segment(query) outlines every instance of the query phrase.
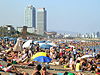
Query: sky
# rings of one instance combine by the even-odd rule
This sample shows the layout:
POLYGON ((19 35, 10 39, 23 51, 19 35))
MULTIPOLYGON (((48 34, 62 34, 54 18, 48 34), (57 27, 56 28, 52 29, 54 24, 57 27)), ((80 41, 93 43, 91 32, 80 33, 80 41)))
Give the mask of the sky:
POLYGON ((15 27, 22 26, 24 25, 24 10, 27 5, 33 5, 36 9, 39 8, 46 8, 47 12, 47 27, 48 31, 53 31, 66 32, 70 32, 87 33, 95 32, 99 31, 100 33, 100 0, 0 0, 0 25, 11 24, 15 27))

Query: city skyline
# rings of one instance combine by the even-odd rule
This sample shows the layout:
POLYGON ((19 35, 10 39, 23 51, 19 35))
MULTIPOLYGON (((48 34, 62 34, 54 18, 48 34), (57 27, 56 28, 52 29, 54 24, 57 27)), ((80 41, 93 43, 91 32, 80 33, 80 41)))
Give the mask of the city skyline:
POLYGON ((53 31, 69 31, 74 32, 87 33, 100 31, 100 9, 99 11, 100 5, 100 0, 87 0, 89 1, 85 0, 83 1, 78 0, 74 1, 74 0, 71 1, 67 0, 58 0, 60 1, 56 0, 55 1, 47 0, 20 0, 22 1, 15 0, 11 0, 9 1, 5 0, 1 0, 0 3, 0 7, 1 11, 0 14, 1 18, 0 19, 0 25, 9 24, 16 25, 16 27, 19 26, 24 25, 24 9, 28 4, 32 5, 37 8, 44 7, 48 12, 48 22, 47 20, 48 24, 47 23, 48 27, 48 30, 53 31))

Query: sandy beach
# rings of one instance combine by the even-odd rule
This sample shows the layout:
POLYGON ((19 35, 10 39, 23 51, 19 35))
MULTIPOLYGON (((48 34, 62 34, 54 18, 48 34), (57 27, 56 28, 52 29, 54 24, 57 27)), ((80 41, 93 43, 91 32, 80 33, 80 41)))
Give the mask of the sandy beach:
MULTIPOLYGON (((60 65, 60 66, 51 66, 51 69, 56 69, 56 70, 47 70, 49 73, 53 73, 54 74, 57 75, 57 73, 64 73, 64 72, 69 72, 69 71, 60 71, 60 70, 64 70, 63 66, 60 65), (57 69, 58 69, 58 72, 57 69), (61 69, 59 70, 59 69, 61 69)), ((31 68, 30 70, 29 68, 17 68, 20 72, 26 72, 29 73, 29 75, 31 75, 34 70, 34 69, 31 68)), ((95 73, 92 73, 92 72, 78 72, 78 73, 81 73, 85 75, 95 75, 95 73)), ((7 72, 0 72, 1 73, 1 75, 9 75, 10 73, 7 72)), ((77 72, 72 71, 72 73, 77 73, 77 72)), ((12 73, 13 75, 14 73, 12 73)))
POLYGON ((48 65, 51 67, 48 69, 44 71, 46 71, 52 74, 56 74, 59 75, 59 73, 63 73, 67 72, 69 73, 73 73, 77 75, 81 75, 79 74, 86 75, 95 75, 95 73, 99 72, 99 66, 100 58, 99 60, 100 52, 100 51, 97 50, 93 48, 89 48, 89 46, 93 46, 95 47, 100 45, 100 42, 86 41, 78 41, 72 40, 74 41, 64 40, 49 40, 49 41, 45 39, 45 41, 43 40, 33 41, 32 39, 25 41, 22 40, 22 38, 18 38, 16 43, 15 44, 13 39, 13 41, 5 41, 5 39, 1 40, 0 43, 1 43, 0 48, 1 48, 0 55, 0 69, 4 71, 5 72, 1 72, 2 75, 8 75, 13 73, 17 73, 19 75, 20 72, 23 75, 25 75, 22 73, 29 73, 27 74, 32 75, 33 72, 40 71, 42 74, 44 65, 48 65), (36 68, 38 64, 40 64, 42 65, 40 69, 36 68))

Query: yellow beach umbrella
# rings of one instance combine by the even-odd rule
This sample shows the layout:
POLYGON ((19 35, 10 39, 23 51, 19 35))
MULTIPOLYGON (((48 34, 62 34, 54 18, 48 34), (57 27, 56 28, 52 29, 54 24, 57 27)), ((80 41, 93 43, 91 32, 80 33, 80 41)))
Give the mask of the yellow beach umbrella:
POLYGON ((39 52, 37 53, 31 57, 31 60, 37 57, 42 56, 47 56, 47 53, 43 52, 39 52))

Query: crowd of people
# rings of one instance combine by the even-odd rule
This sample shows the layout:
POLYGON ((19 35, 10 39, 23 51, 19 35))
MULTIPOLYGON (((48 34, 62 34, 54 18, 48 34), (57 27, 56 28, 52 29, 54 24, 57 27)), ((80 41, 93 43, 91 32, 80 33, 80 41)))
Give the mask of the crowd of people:
POLYGON ((10 72, 15 73, 19 75, 27 75, 30 73, 21 73, 20 70, 17 69, 15 65, 23 65, 32 66, 36 66, 32 75, 45 75, 52 74, 46 71, 46 67, 42 66, 42 74, 41 72, 40 74, 41 67, 36 65, 35 63, 37 62, 30 60, 32 56, 38 52, 46 52, 48 57, 49 57, 53 60, 49 63, 46 64, 51 65, 63 65, 64 69, 64 70, 69 71, 82 72, 87 71, 92 72, 96 72, 97 74, 100 73, 100 51, 98 51, 95 49, 90 49, 89 46, 99 46, 100 44, 100 42, 85 42, 77 41, 79 42, 72 41, 68 42, 63 40, 60 40, 64 42, 60 42, 57 40, 49 40, 52 42, 56 44, 56 46, 53 46, 48 49, 44 49, 40 48, 40 47, 39 43, 34 44, 33 41, 28 48, 24 48, 22 47, 25 42, 26 41, 20 40, 21 41, 17 42, 17 46, 16 43, 15 44, 14 40, 10 41, 6 39, 1 39, 0 42, 0 59, 1 59, 0 61, 3 61, 7 63, 7 65, 2 65, 2 63, 0 63, 0 70, 6 72, 10 72), (92 57, 89 57, 83 58, 81 57, 85 55, 92 55, 92 57), (20 44, 18 44, 19 42, 20 44))

